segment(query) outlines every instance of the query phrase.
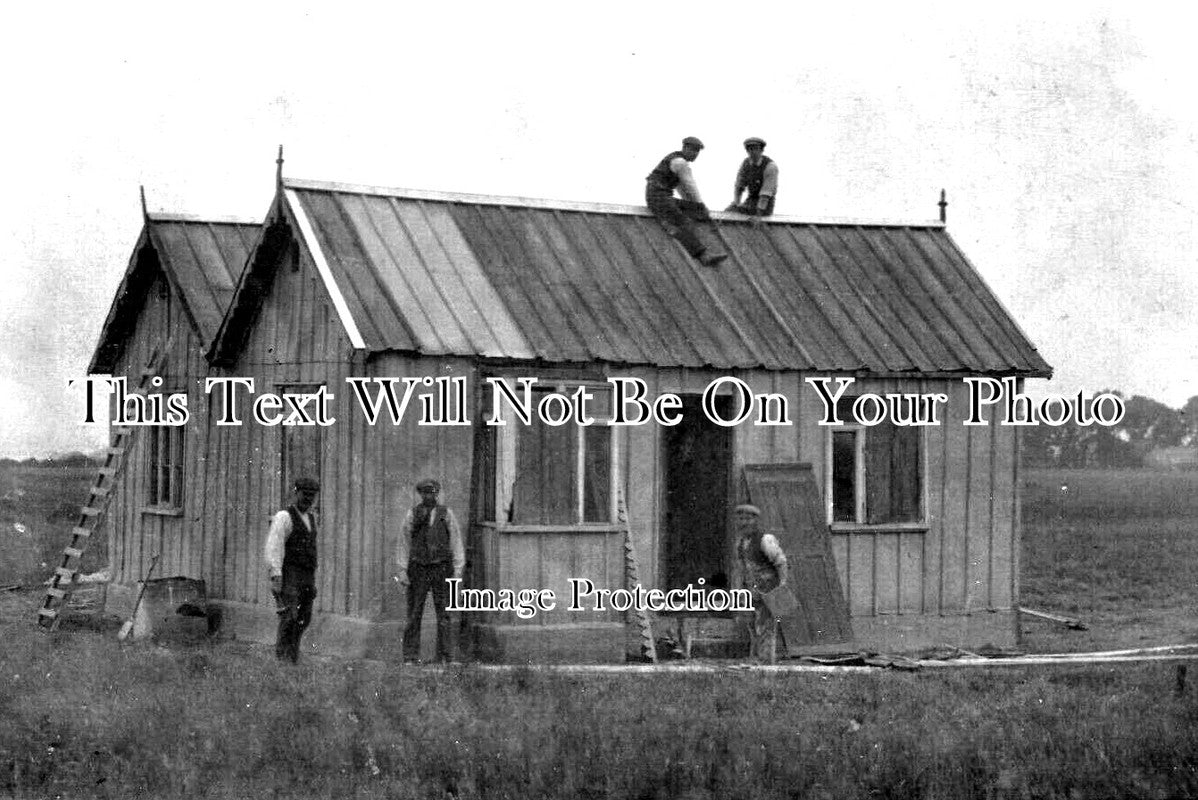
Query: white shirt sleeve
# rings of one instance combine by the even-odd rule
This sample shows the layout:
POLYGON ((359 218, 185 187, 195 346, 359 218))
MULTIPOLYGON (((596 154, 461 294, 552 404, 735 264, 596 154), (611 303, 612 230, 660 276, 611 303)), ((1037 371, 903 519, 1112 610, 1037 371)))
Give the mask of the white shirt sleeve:
POLYGON ((759 194, 760 197, 771 197, 776 196, 778 176, 778 168, 776 162, 772 161, 766 165, 763 176, 763 182, 759 194))
POLYGON ((272 519, 265 545, 264 559, 271 577, 281 576, 285 541, 291 532, 292 524, 290 514, 284 509, 275 514, 272 519))
POLYGON ((409 508, 404 518, 396 544, 395 557, 396 575, 403 575, 406 571, 408 566, 410 546, 411 532, 414 520, 413 509, 409 508))
POLYGON ((678 188, 683 198, 698 203, 703 202, 693 176, 689 161, 679 155, 670 161, 670 169, 681 179, 678 188))
POLYGON ((761 550, 769 560, 769 563, 774 565, 774 569, 778 571, 779 580, 783 581, 787 581, 786 558, 786 552, 782 552, 782 545, 778 544, 778 540, 773 533, 762 534, 761 543, 761 550))

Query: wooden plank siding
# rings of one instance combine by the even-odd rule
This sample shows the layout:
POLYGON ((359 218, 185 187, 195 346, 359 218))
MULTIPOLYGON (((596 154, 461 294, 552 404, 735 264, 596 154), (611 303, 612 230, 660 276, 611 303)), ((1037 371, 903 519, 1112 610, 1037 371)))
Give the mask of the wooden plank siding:
MULTIPOLYGON (((194 419, 184 428, 183 505, 178 513, 147 512, 149 455, 152 427, 134 427, 124 455, 124 471, 114 488, 106 520, 110 561, 116 582, 133 583, 141 579, 155 554, 161 554, 156 576, 196 575, 190 536, 191 519, 196 513, 195 498, 190 489, 193 480, 204 475, 203 441, 194 419)), ((130 392, 135 390, 156 349, 171 343, 158 374, 164 379, 161 389, 147 385, 145 392, 188 391, 190 409, 197 404, 197 386, 202 386, 202 347, 164 275, 159 273, 149 288, 133 330, 113 368, 113 377, 125 376, 130 392)), ((109 405, 115 414, 115 396, 109 405)))
MULTIPOLYGON (((479 380, 472 360, 383 353, 371 358, 353 353, 310 262, 303 256, 296 270, 282 263, 238 361, 214 374, 254 377, 259 392, 289 385, 328 385, 338 423, 324 430, 323 492, 320 500, 321 560, 318 611, 374 618, 381 614, 400 520, 415 498, 412 487, 421 477, 438 476, 445 486, 443 498, 468 526, 474 429, 415 425, 416 403, 403 425, 366 425, 345 379, 350 376, 466 376, 472 386, 479 380)), ((1012 608, 1018 589, 1015 532, 1015 430, 996 426, 965 428, 967 389, 956 379, 861 379, 851 391, 947 392, 941 425, 924 429, 926 530, 876 528, 832 533, 833 554, 853 616, 971 613, 1012 608)), ((261 550, 269 518, 281 503, 280 429, 256 425, 216 426, 202 385, 208 370, 197 339, 180 313, 169 314, 164 297, 156 289, 150 293, 118 370, 133 382, 154 347, 172 329, 177 333, 169 359, 188 388, 193 419, 187 428, 184 507, 181 516, 144 513, 147 450, 144 437, 134 438, 129 468, 114 495, 110 513, 112 559, 116 580, 131 584, 140 578, 154 553, 162 552, 161 574, 204 578, 212 597, 269 604, 261 550)), ((612 614, 565 614, 569 577, 596 577, 611 587, 622 583, 622 542, 615 531, 509 533, 476 524, 470 531, 472 558, 481 560, 484 584, 493 588, 553 588, 559 597, 559 611, 534 617, 533 624, 610 620, 612 614)), ((644 379, 651 397, 666 392, 697 395, 715 378, 734 373, 756 392, 787 396, 792 426, 756 426, 751 419, 733 429, 733 500, 740 499, 739 470, 746 463, 810 462, 824 489, 828 429, 816 425, 823 407, 802 373, 759 370, 642 369, 609 369, 609 373, 644 379)), ((625 428, 617 433, 618 466, 644 585, 665 584, 661 429, 653 424, 625 428)))
MULTIPOLYGON (((833 530, 833 554, 851 612, 856 617, 932 614, 953 615, 987 610, 1010 610, 1017 587, 1013 561, 1015 526, 1011 503, 1004 501, 1014 490, 1014 430, 995 427, 969 428, 962 425, 967 409, 967 388, 956 379, 859 379, 852 392, 946 393, 950 400, 940 411, 941 424, 922 429, 924 523, 833 530)), ((751 419, 733 429, 733 500, 741 500, 740 469, 746 463, 810 462, 825 492, 828 429, 817 425, 823 406, 801 373, 750 370, 733 372, 756 392, 778 393, 788 397, 792 426, 755 426, 751 419)), ((652 424, 625 428, 618 436, 619 478, 627 499, 629 519, 643 585, 666 586, 663 461, 661 427, 652 424)), ((490 588, 548 587, 564 592, 564 578, 594 555, 593 533, 509 533, 491 526, 476 526, 476 551, 487 563, 482 584, 490 588)), ((730 373, 690 369, 612 369, 609 374, 644 379, 649 395, 701 393, 710 381, 730 373)), ((547 624, 560 620, 558 615, 540 615, 526 624, 547 624)), ((734 564, 733 541, 729 533, 728 564, 734 564)))
MULTIPOLYGON (((471 429, 415 425, 418 404, 411 405, 403 425, 393 426, 384 416, 375 427, 367 425, 345 378, 472 374, 469 362, 461 359, 421 360, 386 353, 369 362, 353 351, 323 293, 312 265, 302 258, 297 272, 283 264, 262 304, 260 323, 251 330, 239 359, 221 374, 254 378, 258 393, 293 386, 327 386, 334 399, 330 405, 335 424, 323 428, 322 492, 318 502, 319 554, 317 611, 353 615, 382 614, 383 594, 393 569, 392 561, 400 520, 416 498, 412 487, 422 477, 437 475, 445 486, 443 497, 465 524, 468 519, 471 429)), ((270 516, 281 506, 281 430, 247 421, 241 426, 220 428, 213 457, 235 464, 224 481, 225 507, 238 511, 224 522, 230 546, 223 554, 213 553, 214 569, 232 575, 233 584, 222 587, 222 597, 260 604, 269 602, 261 551, 270 516)))
MULTIPOLYGON (((479 379, 473 359, 382 353, 369 358, 352 350, 311 263, 293 248, 282 260, 237 362, 210 373, 255 378, 257 392, 323 384, 333 393, 336 424, 324 429, 318 611, 375 618, 382 614, 400 519, 416 499, 412 487, 421 477, 436 476, 444 483, 443 500, 469 525, 474 429, 415 425, 416 403, 402 425, 366 425, 345 379, 350 376, 465 376, 477 388, 479 379)), ((186 429, 184 506, 181 515, 145 513, 147 438, 134 436, 128 469, 115 492, 109 516, 111 557, 116 581, 131 584, 140 578, 154 553, 162 552, 159 576, 203 577, 213 598, 269 604, 261 550, 269 518, 281 505, 280 430, 247 421, 241 426, 216 426, 213 416, 222 410, 202 390, 209 371, 199 342, 185 317, 154 287, 148 297, 117 369, 134 383, 156 344, 174 332, 167 388, 187 385, 192 419, 186 429)), ((956 379, 871 379, 859 379, 851 391, 947 392, 941 425, 923 429, 925 528, 875 526, 867 530, 832 531, 832 553, 853 616, 971 613, 1012 608, 1017 595, 1015 428, 962 426, 967 410, 967 388, 956 379)), ((558 594, 559 611, 538 615, 529 624, 613 620, 612 613, 566 613, 569 577, 590 577, 611 587, 623 584, 622 538, 615 530, 512 533, 476 524, 470 528, 470 557, 480 560, 484 584, 493 588, 552 588, 558 594)), ((714 378, 735 374, 757 393, 777 393, 789 398, 790 426, 759 426, 751 419, 733 429, 732 500, 740 500, 739 468, 748 463, 810 462, 824 490, 828 430, 816 424, 823 407, 802 373, 791 371, 608 367, 608 374, 642 378, 651 397, 667 392, 699 395, 714 378)), ((620 429, 616 439, 618 466, 643 584, 665 585, 662 430, 651 424, 620 429)), ((574 226, 572 234, 585 238, 592 231, 574 226)), ((250 409, 242 396, 241 413, 246 418, 250 409)), ((734 563, 730 534, 727 562, 734 563)), ((606 246, 619 249, 616 236, 606 246)))

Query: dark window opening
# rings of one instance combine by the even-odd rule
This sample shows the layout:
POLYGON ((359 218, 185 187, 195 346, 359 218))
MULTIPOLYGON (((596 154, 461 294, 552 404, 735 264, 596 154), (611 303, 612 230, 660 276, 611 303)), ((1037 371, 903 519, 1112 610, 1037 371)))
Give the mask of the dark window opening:
POLYGON ((922 521, 923 467, 921 429, 913 426, 897 426, 887 420, 872 426, 856 425, 832 432, 831 451, 830 491, 833 522, 884 524, 922 521))

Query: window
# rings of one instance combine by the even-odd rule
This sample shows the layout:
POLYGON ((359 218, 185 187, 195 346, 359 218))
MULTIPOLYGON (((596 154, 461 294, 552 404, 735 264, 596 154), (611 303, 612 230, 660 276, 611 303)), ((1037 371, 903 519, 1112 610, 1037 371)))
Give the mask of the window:
POLYGON ((149 450, 147 483, 148 491, 147 501, 150 506, 162 509, 181 509, 183 500, 184 426, 153 426, 144 429, 149 439, 149 450))
MULTIPOLYGON (((287 507, 293 501, 295 480, 301 477, 308 477, 321 481, 321 467, 324 439, 322 426, 279 425, 281 439, 279 485, 282 507, 287 507)), ((297 394, 312 394, 321 387, 317 384, 276 384, 274 391, 281 396, 286 393, 297 394)), ((315 507, 319 510, 319 497, 315 507)))
MULTIPOLYGON (((610 387, 586 385, 593 397, 587 404, 587 413, 596 423, 585 427, 569 417, 561 425, 551 425, 534 412, 530 426, 512 420, 510 413, 506 415, 507 424, 499 428, 501 452, 506 451, 506 467, 501 466, 499 494, 511 498, 505 505, 506 521, 518 525, 565 525, 607 523, 614 521, 614 429, 606 423, 610 416, 610 387)), ((550 393, 569 398, 579 388, 579 384, 548 387, 535 386, 531 394, 534 411, 550 393)), ((552 400, 545 416, 556 419, 564 404, 552 400)))
MULTIPOLYGON (((923 468, 921 427, 897 426, 887 420, 873 426, 848 423, 844 426, 831 429, 828 492, 831 522, 866 524, 909 523, 923 521, 923 468)), ((842 401, 846 407, 851 402, 842 401)))

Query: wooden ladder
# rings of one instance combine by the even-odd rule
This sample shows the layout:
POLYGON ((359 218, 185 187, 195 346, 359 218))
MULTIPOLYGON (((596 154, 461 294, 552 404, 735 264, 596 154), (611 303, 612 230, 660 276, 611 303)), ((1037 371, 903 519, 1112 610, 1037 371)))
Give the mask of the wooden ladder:
MULTIPOLYGON (((116 425, 112 430, 110 444, 105 453, 105 459, 92 486, 88 502, 82 507, 79 520, 71 532, 71 542, 64 548, 61 558, 52 575, 37 619, 39 627, 49 632, 56 630, 63 616, 76 585, 75 580, 82 555, 90 538, 99 527, 109 508, 115 483, 127 463, 125 456, 131 447, 136 429, 116 425)), ((169 339, 164 346, 155 350, 140 377, 136 391, 142 391, 156 373, 170 345, 169 339)))
MULTIPOLYGON (((628 515, 622 489, 617 496, 617 523, 622 527, 624 536, 625 574, 626 587, 630 588, 639 584, 639 571, 632 539, 628 515)), ((635 618, 639 634, 641 657, 651 662, 657 663, 656 648, 648 609, 634 607, 632 613, 635 618)))

